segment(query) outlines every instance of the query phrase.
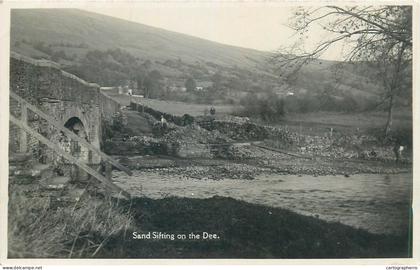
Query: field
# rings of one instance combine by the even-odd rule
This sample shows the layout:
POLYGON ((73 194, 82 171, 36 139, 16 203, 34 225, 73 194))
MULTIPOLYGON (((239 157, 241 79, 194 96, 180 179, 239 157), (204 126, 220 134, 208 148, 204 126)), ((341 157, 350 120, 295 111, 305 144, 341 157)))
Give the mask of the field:
MULTIPOLYGON (((208 113, 211 107, 215 107, 217 115, 225 115, 234 113, 237 107, 230 105, 214 105, 194 104, 190 104, 182 102, 161 100, 144 98, 135 97, 131 97, 131 101, 139 103, 158 111, 178 116, 183 116, 184 114, 188 114, 192 116, 200 116, 205 114, 205 110, 208 113)), ((124 95, 115 95, 107 94, 112 98, 124 106, 129 106, 130 102, 130 96, 124 95)))
POLYGON ((188 114, 192 116, 197 116, 204 115, 205 111, 209 112, 211 107, 215 108, 217 114, 221 115, 230 114, 234 112, 235 108, 234 106, 226 105, 213 105, 191 104, 174 101, 157 100, 153 99, 137 98, 136 101, 149 107, 159 111, 168 113, 174 115, 181 116, 185 114, 188 114))
MULTIPOLYGON (((317 112, 302 114, 287 114, 285 118, 285 122, 299 122, 303 124, 322 125, 340 126, 347 127, 354 127, 365 128, 376 127, 384 124, 386 120, 386 112, 372 111, 374 112, 339 113, 341 112, 317 112)), ((396 125, 401 126, 406 126, 411 124, 412 118, 411 113, 408 109, 404 109, 394 113, 394 121, 396 125)))
MULTIPOLYGON (((283 120, 275 126, 287 126, 292 131, 310 135, 323 135, 330 132, 330 129, 333 128, 333 132, 339 132, 347 134, 359 134, 368 132, 372 129, 381 129, 385 127, 387 117, 386 112, 380 111, 374 111, 370 112, 343 113, 337 112, 322 112, 286 114, 283 120)), ((394 113, 393 120, 393 128, 400 128, 407 129, 412 127, 412 117, 411 113, 407 108, 394 113)))

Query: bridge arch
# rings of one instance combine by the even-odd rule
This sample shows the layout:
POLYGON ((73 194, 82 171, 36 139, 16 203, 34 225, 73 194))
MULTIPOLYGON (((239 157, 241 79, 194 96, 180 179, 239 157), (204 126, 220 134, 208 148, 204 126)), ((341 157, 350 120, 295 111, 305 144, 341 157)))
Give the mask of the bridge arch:
MULTIPOLYGON (((88 162, 89 160, 89 150, 85 147, 81 145, 78 141, 68 138, 63 134, 61 134, 61 136, 65 136, 65 140, 69 143, 69 149, 64 149, 68 152, 73 156, 81 160, 88 162)), ((89 141, 85 126, 81 120, 77 117, 72 117, 66 121, 64 125, 65 127, 74 133, 78 136, 88 141, 89 141)))
POLYGON ((88 140, 84 125, 80 118, 76 116, 70 118, 65 122, 64 126, 72 131, 77 135, 87 140, 88 140))
MULTIPOLYGON (((59 147, 63 150, 79 160, 87 164, 92 162, 92 158, 91 153, 88 148, 80 144, 78 141, 68 137, 61 131, 57 139, 59 147)), ((76 166, 71 164, 65 159, 60 157, 56 164, 62 174, 69 174, 73 180, 80 181, 86 181, 88 178, 88 174, 81 170, 76 166)), ((84 139, 89 142, 89 138, 86 126, 80 118, 76 116, 72 116, 65 121, 64 126, 78 136, 84 139)))

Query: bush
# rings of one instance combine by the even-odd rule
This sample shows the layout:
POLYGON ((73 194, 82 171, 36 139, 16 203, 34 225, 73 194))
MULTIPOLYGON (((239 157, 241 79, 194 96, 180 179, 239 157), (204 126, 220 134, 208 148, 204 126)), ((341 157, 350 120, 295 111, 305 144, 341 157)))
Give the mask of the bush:
POLYGON ((349 95, 345 95, 341 103, 340 109, 343 111, 348 112, 354 112, 359 110, 359 105, 353 96, 349 95))
POLYGON ((277 121, 281 119, 285 115, 284 100, 276 95, 271 93, 264 96, 258 96, 252 93, 251 93, 241 99, 240 103, 244 108, 238 113, 243 116, 259 118, 264 121, 277 121))
POLYGON ((396 128, 391 128, 391 132, 386 137, 385 135, 384 128, 374 128, 368 129, 367 133, 372 136, 373 136, 379 141, 387 145, 394 145, 396 144, 406 146, 411 149, 412 149, 413 143, 412 131, 412 127, 394 127, 396 128))
POLYGON ((128 131, 127 124, 127 120, 123 114, 119 112, 118 112, 114 114, 110 120, 104 120, 102 123, 102 129, 103 127, 102 136, 102 141, 104 142, 115 137, 127 136, 128 131))
POLYGON ((287 112, 299 112, 303 113, 310 112, 319 111, 321 107, 319 100, 316 96, 309 95, 306 95, 302 96, 290 96, 286 97, 285 103, 285 107, 287 112))
POLYGON ((412 148, 413 144, 412 129, 412 127, 407 127, 409 128, 399 128, 392 130, 391 129, 390 135, 398 144, 407 146, 410 148, 412 148))

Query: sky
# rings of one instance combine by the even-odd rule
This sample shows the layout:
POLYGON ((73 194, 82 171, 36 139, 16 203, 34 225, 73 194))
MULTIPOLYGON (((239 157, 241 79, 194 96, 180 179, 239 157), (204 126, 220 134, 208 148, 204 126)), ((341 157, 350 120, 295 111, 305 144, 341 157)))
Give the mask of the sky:
MULTIPOLYGON (((283 6, 247 6, 243 5, 227 6, 187 6, 182 6, 134 7, 118 8, 86 8, 87 11, 103 14, 128 20, 172 31, 206 39, 225 44, 265 51, 273 51, 285 46, 289 46, 294 43, 295 38, 293 30, 288 26, 295 7, 283 6)), ((311 33, 310 38, 306 41, 308 49, 318 43, 327 34, 316 30, 311 33)), ((332 60, 340 60, 341 50, 338 46, 325 54, 321 58, 332 60)))

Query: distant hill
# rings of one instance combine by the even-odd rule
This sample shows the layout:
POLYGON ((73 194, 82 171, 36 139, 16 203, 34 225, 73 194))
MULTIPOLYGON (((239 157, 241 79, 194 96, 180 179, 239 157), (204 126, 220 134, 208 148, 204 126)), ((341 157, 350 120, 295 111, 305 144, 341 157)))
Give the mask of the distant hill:
POLYGON ((321 60, 313 62, 304 67, 301 74, 295 82, 286 83, 280 74, 275 74, 266 60, 271 53, 256 50, 226 45, 129 21, 76 9, 16 9, 11 11, 11 50, 35 58, 45 58, 59 63, 64 69, 90 81, 96 82, 102 85, 117 85, 128 79, 136 78, 149 70, 158 70, 164 79, 167 87, 182 86, 187 78, 191 77, 204 83, 214 80, 214 75, 221 75, 224 81, 224 91, 236 99, 241 97, 234 93, 271 90, 275 92, 317 93, 329 88, 334 96, 353 95, 362 99, 376 96, 379 91, 378 85, 370 84, 366 78, 347 66, 340 75, 340 84, 335 83, 335 76, 330 69, 336 62, 321 60))
MULTIPOLYGON (((225 45, 194 37, 116 18, 75 9, 21 9, 12 11, 11 20, 11 35, 12 43, 24 39, 33 43, 41 41, 47 44, 52 44, 56 48, 62 47, 71 53, 82 54, 89 49, 109 49, 120 48, 125 50, 137 57, 144 59, 163 60, 181 58, 184 62, 209 61, 219 65, 232 66, 236 65, 248 68, 254 68, 263 60, 267 53, 255 50, 225 45), (59 44, 69 44, 70 46, 64 47, 59 44)), ((17 50, 27 54, 37 55, 34 51, 24 47, 17 50)))

